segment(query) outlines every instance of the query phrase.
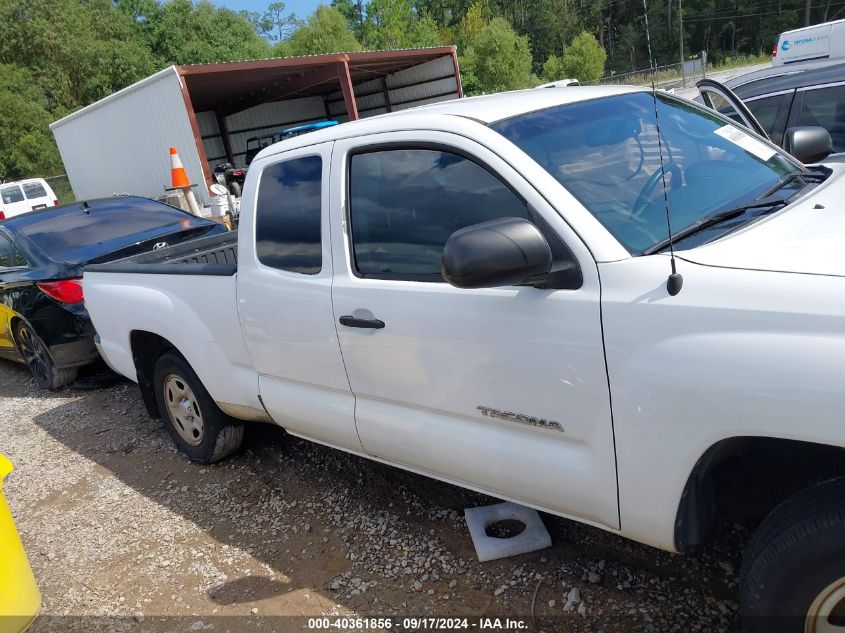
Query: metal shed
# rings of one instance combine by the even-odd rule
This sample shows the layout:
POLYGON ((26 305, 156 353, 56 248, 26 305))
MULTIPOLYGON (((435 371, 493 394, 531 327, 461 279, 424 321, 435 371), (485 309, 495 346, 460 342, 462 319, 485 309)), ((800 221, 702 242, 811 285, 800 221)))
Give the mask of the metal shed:
POLYGON ((223 161, 243 167, 247 139, 286 127, 326 120, 346 121, 463 96, 456 53, 454 46, 433 48, 333 54, 225 63, 172 66, 50 124, 74 193, 80 199, 127 193, 157 197, 169 183, 168 147, 176 146, 191 181, 198 184, 197 195, 202 203, 208 200, 213 167, 223 161))

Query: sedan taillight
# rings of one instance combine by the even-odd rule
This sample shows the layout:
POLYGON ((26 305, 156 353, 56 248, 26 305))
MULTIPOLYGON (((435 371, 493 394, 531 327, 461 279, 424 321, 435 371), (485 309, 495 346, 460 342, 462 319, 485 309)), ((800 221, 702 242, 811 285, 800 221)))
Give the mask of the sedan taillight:
POLYGON ((53 202, 54 206, 58 206, 59 204, 59 203, 58 199, 54 199, 53 202))
POLYGON ((6 218, 3 210, 0 210, 0 220, 5 220, 6 218))
POLYGON ((79 303, 84 300, 82 282, 82 278, 74 278, 55 281, 38 282, 37 285, 41 291, 51 298, 62 303, 71 304, 79 303))

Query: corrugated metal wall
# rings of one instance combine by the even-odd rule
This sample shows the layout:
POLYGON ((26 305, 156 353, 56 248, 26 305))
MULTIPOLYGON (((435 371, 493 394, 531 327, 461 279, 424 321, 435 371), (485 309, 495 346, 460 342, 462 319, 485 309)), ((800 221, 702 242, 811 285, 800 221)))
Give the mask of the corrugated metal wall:
MULTIPOLYGON (((280 129, 327 119, 324 103, 322 97, 307 97, 263 104, 226 117, 225 124, 229 134, 229 139, 237 167, 243 167, 248 138, 270 133, 280 129)), ((202 112, 197 115, 208 162, 212 170, 215 165, 226 161, 225 151, 214 112, 202 112)))
MULTIPOLYGON (((384 77, 354 85, 359 114, 362 118, 413 107, 419 105, 458 98, 458 88, 451 56, 445 56, 384 77)), ((348 120, 342 93, 338 91, 324 99, 320 97, 310 97, 263 104, 226 117, 226 123, 236 167, 244 167, 244 154, 247 148, 247 139, 298 125, 329 119, 344 121, 348 120)), ((215 165, 226 161, 225 151, 214 113, 201 111, 197 116, 208 161, 212 171, 215 165)))
POLYGON ((180 81, 175 68, 171 67, 50 125, 76 198, 85 199, 110 196, 116 193, 126 193, 154 197, 161 196, 170 182, 169 147, 176 146, 191 182, 199 184, 195 190, 200 201, 208 200, 208 193, 202 170, 199 156, 181 92, 180 81))
MULTIPOLYGON (((364 118, 426 104, 458 98, 458 88, 451 56, 445 56, 381 78, 355 85, 356 101, 360 117, 364 118)), ((330 117, 339 121, 348 121, 342 93, 337 91, 326 99, 330 117)))

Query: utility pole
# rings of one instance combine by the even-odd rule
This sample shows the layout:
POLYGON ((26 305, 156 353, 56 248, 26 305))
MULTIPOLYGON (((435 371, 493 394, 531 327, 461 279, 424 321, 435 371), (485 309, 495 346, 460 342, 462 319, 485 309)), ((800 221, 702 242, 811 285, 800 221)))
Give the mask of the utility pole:
POLYGON ((686 88, 686 84, 684 68, 684 63, 683 42, 684 38, 683 31, 683 19, 682 0, 678 0, 679 4, 679 48, 683 87, 686 88))
POLYGON ((810 26, 811 22, 811 16, 812 0, 806 0, 805 4, 804 19, 804 26, 810 26))

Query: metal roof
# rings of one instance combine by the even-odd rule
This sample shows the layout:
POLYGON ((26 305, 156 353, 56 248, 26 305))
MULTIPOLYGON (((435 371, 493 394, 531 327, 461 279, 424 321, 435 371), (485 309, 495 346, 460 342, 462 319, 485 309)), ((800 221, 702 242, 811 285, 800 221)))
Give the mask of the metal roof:
POLYGON ((339 90, 339 66, 347 65, 352 83, 357 84, 370 79, 383 77, 415 65, 457 53, 454 46, 429 48, 355 52, 220 63, 185 65, 175 67, 187 87, 194 111, 213 110, 235 112, 266 102, 298 97, 330 94, 339 90))

